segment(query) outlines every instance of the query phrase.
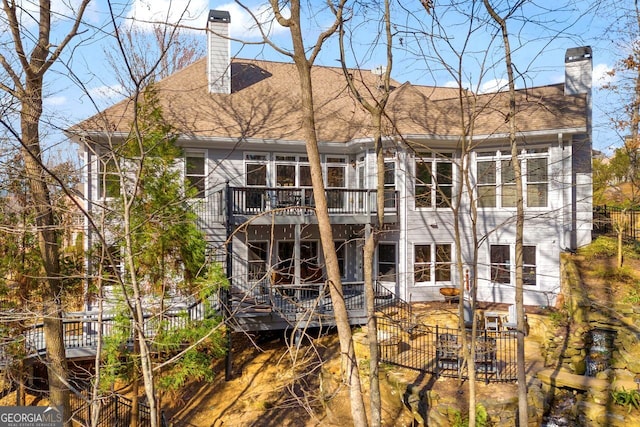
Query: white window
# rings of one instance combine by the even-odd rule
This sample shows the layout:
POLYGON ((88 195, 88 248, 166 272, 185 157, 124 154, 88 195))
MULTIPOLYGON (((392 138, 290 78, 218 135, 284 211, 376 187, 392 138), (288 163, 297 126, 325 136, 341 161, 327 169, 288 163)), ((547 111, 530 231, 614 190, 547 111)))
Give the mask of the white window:
POLYGON ((275 155, 275 171, 276 177, 275 181, 277 186, 282 187, 291 187, 296 186, 296 161, 297 159, 295 155, 275 155))
POLYGON ((494 283, 511 283, 510 245, 491 245, 490 249, 491 269, 491 281, 494 283))
POLYGON ((312 186, 309 162, 307 156, 291 154, 275 154, 275 182, 277 187, 289 187, 293 186, 298 187, 310 187, 312 186))
POLYGON ((246 153, 244 157, 245 161, 245 183, 247 187, 259 187, 257 188, 247 188, 245 195, 245 207, 250 210, 264 210, 266 195, 264 188, 267 184, 267 155, 262 153, 246 153))
POLYGON ((453 162, 450 160, 451 154, 444 154, 434 155, 431 157, 427 157, 416 159, 415 166, 415 180, 414 184, 415 204, 415 208, 421 208, 434 207, 439 208, 450 207, 450 203, 453 191, 453 162))
POLYGON ((386 159, 384 163, 384 184, 385 198, 384 207, 395 207, 395 191, 396 169, 395 159, 386 159))
POLYGON ((397 269, 396 244, 390 243, 380 243, 378 246, 377 269, 378 267, 378 281, 395 282, 396 280, 397 269))
POLYGON ((479 207, 496 207, 496 187, 497 183, 496 168, 496 161, 477 161, 478 203, 479 207))
POLYGON ((523 284, 526 286, 537 286, 536 260, 536 246, 523 246, 523 284))
POLYGON ((184 173, 185 183, 185 189, 189 197, 198 198, 204 198, 206 193, 206 158, 204 152, 197 152, 185 151, 185 169, 184 173))
MULTIPOLYGON (((506 151, 484 152, 477 154, 476 170, 477 174, 477 188, 478 206, 486 208, 516 207, 516 190, 515 177, 510 152, 506 151)), ((532 148, 522 151, 519 157, 524 189, 524 206, 529 207, 546 207, 548 203, 548 157, 547 150, 543 148, 539 149, 532 148)))
POLYGON ((526 189, 526 205, 529 207, 546 207, 548 203, 547 201, 548 195, 548 159, 545 157, 527 158, 526 189))
POLYGON ((342 156, 326 156, 326 173, 327 203, 329 209, 342 209, 344 206, 344 201, 345 193, 342 189, 346 188, 347 158, 342 156))
POLYGON ((267 161, 268 159, 266 154, 253 154, 249 153, 245 155, 245 182, 247 186, 267 186, 267 161))
MULTIPOLYGON (((490 245, 491 283, 508 284, 515 284, 515 245, 490 245)), ((526 286, 537 286, 536 250, 536 246, 528 245, 523 245, 523 284, 526 286)))
POLYGON ((515 176, 511 159, 509 159, 500 161, 501 193, 501 207, 515 207, 517 202, 515 176))
POLYGON ((415 283, 435 284, 439 282, 451 282, 452 248, 451 244, 444 244, 432 243, 434 244, 414 245, 414 279, 415 283))

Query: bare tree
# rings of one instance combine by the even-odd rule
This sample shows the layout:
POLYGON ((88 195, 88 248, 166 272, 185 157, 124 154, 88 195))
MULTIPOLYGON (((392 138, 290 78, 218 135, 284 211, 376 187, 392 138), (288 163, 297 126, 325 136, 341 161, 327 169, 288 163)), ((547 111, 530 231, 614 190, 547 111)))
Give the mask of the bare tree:
POLYGON ((616 78, 602 87, 621 99, 612 104, 613 111, 609 112, 612 127, 617 132, 622 143, 621 147, 617 149, 609 167, 618 178, 629 183, 629 195, 622 194, 623 203, 632 207, 637 207, 640 203, 640 43, 637 38, 640 31, 640 8, 637 0, 634 0, 633 7, 621 8, 617 5, 602 6, 608 15, 614 7, 622 15, 620 20, 615 22, 614 27, 606 29, 620 35, 621 42, 620 51, 627 52, 626 56, 619 59, 614 67, 609 73, 609 77, 616 78), (618 24, 623 28, 615 28, 618 24))
POLYGON ((309 159, 318 223, 332 300, 343 360, 343 370, 350 397, 352 419, 354 426, 367 426, 367 420, 362 393, 357 361, 355 355, 347 309, 345 304, 338 261, 333 238, 333 233, 329 216, 325 191, 315 123, 311 73, 312 66, 325 41, 337 31, 342 20, 346 0, 339 0, 337 4, 328 1, 327 6, 335 15, 335 21, 319 35, 314 45, 308 53, 303 34, 300 2, 295 0, 288 3, 290 13, 288 19, 283 13, 282 4, 276 0, 270 0, 270 4, 278 23, 289 30, 293 47, 293 52, 280 51, 292 58, 299 74, 303 121, 302 125, 309 159))
MULTIPOLYGON (((499 27, 503 43, 505 63, 508 78, 509 96, 509 110, 507 114, 509 122, 509 138, 511 149, 511 161, 514 172, 516 195, 516 220, 515 243, 515 268, 516 276, 515 299, 517 314, 517 357, 518 401, 518 421, 521 426, 527 425, 528 419, 527 384, 526 379, 524 344, 525 318, 523 302, 523 248, 524 226, 524 207, 521 166, 518 157, 518 147, 516 135, 516 105, 515 82, 511 56, 510 35, 507 25, 507 21, 511 15, 521 7, 524 1, 518 1, 509 7, 504 16, 498 14, 488 0, 483 0, 485 6, 491 17, 499 27)), ((475 413, 469 416, 474 417, 475 413)))
MULTIPOLYGON (((172 25, 166 22, 160 23, 150 23, 143 27, 136 21, 118 25, 119 42, 127 53, 135 71, 146 73, 152 67, 152 72, 144 77, 147 81, 158 81, 189 65, 204 55, 205 51, 200 34, 192 35, 189 29, 183 27, 179 24, 172 25), (150 66, 160 58, 159 63, 153 67, 150 66)), ((109 65, 115 72, 115 77, 119 85, 127 91, 126 95, 134 91, 129 77, 118 72, 122 63, 121 54, 110 49, 105 49, 105 56, 109 65)))
MULTIPOLYGON (((359 88, 353 72, 347 68, 347 62, 345 46, 345 20, 340 22, 339 31, 339 41, 341 64, 349 89, 362 108, 370 115, 373 132, 374 149, 376 156, 376 210, 377 220, 373 227, 367 226, 365 237, 363 263, 367 316, 367 333, 369 346, 370 406, 371 426, 381 426, 381 402, 379 378, 379 365, 378 332, 375 309, 375 295, 374 258, 378 240, 384 225, 385 199, 387 195, 385 191, 385 164, 383 140, 383 121, 385 117, 384 113, 391 91, 391 76, 393 61, 392 49, 393 43, 390 2, 385 0, 383 6, 381 19, 384 26, 383 46, 386 52, 386 66, 379 70, 380 74, 379 86, 375 88, 365 87, 359 88)), ((350 44, 351 52, 357 51, 350 44)), ((363 73, 359 66, 356 73, 363 73)), ((351 40, 355 35, 351 33, 351 40)))
MULTIPOLYGON (((52 38, 52 18, 51 1, 40 0, 38 8, 38 36, 33 38, 21 18, 31 12, 23 9, 22 4, 8 0, 2 0, 4 19, 10 32, 15 60, 0 52, 0 63, 11 80, 0 82, 0 88, 20 102, 20 131, 12 131, 21 144, 25 165, 25 169, 36 212, 36 221, 40 250, 45 273, 44 330, 47 352, 49 385, 51 404, 62 406, 65 425, 71 425, 70 414, 67 364, 63 339, 60 264, 60 257, 54 218, 50 197, 50 193, 44 178, 47 174, 43 162, 39 120, 42 115, 42 108, 44 77, 77 34, 89 0, 82 0, 75 11, 70 29, 61 41, 56 42, 52 38), (31 46, 31 52, 26 51, 31 46)), ((3 119, 3 125, 11 129, 11 124, 3 119)))
MULTIPOLYGON (((130 108, 126 110, 123 117, 130 125, 127 137, 112 135, 111 124, 100 113, 92 119, 104 132, 104 138, 86 139, 87 147, 103 172, 99 185, 104 203, 92 200, 91 234, 93 240, 99 243, 90 250, 97 253, 97 284, 100 295, 100 317, 103 317, 102 290, 118 288, 126 318, 124 329, 132 332, 135 350, 129 355, 132 368, 127 379, 131 381, 133 393, 131 425, 138 425, 138 388, 142 385, 149 409, 151 426, 159 425, 159 377, 168 378, 179 369, 181 356, 189 352, 196 352, 200 343, 217 331, 219 326, 204 332, 199 325, 191 324, 183 331, 192 335, 179 341, 192 344, 185 348, 161 342, 169 334, 164 329, 165 295, 174 284, 170 281, 182 274, 184 286, 194 286, 181 291, 198 293, 211 284, 218 285, 221 277, 213 273, 205 263, 205 243, 203 234, 195 229, 195 218, 186 206, 185 197, 193 196, 194 188, 183 188, 179 169, 175 168, 174 160, 183 153, 175 144, 176 133, 164 119, 153 82, 191 62, 199 48, 180 35, 180 24, 154 23, 152 35, 121 25, 115 3, 109 2, 114 47, 107 56, 117 81, 127 92, 130 108), (160 355, 158 348, 166 349, 160 355)), ((101 341, 96 359, 96 376, 103 381, 114 380, 114 375, 102 372, 108 350, 101 341)), ((103 384, 95 382, 92 403, 98 402, 103 384)), ((95 425, 98 420, 98 411, 93 411, 91 423, 95 425)), ((164 382, 170 386, 179 384, 181 380, 164 382)), ((199 356, 207 357, 203 350, 199 356)))

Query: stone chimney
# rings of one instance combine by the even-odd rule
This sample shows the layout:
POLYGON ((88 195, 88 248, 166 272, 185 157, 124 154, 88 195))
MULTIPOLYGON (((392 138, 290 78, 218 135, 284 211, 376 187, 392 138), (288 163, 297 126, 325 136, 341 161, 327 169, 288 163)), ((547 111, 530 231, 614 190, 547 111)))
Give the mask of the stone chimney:
POLYGON ((565 95, 590 94, 592 83, 592 50, 590 46, 584 46, 582 47, 576 47, 567 49, 565 56, 565 95))
POLYGON ((209 92, 214 93, 229 94, 231 90, 230 48, 229 32, 230 16, 229 11, 210 10, 208 17, 207 28, 207 71, 209 92))

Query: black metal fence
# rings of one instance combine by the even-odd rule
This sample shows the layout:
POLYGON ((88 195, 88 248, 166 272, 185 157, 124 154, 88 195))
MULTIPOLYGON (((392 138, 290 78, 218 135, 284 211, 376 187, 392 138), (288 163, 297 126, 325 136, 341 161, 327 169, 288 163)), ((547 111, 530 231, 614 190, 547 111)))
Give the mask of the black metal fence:
MULTIPOLYGON (((97 402, 99 407, 98 420, 97 426, 101 427, 129 427, 132 415, 132 401, 126 397, 116 394, 111 394, 101 397, 97 402)), ((77 393, 71 393, 71 407, 74 421, 82 425, 90 425, 91 421, 91 394, 87 389, 77 393)), ((138 426, 143 427, 151 427, 150 407, 139 401, 138 408, 138 426)))
MULTIPOLYGON (((436 326, 428 326, 396 321, 382 317, 378 321, 379 347, 381 362, 388 363, 439 376, 467 379, 471 376, 465 359, 465 349, 462 345, 471 343, 470 331, 436 326)), ((494 382, 509 382, 517 380, 516 347, 516 334, 512 331, 497 331, 479 330, 475 342, 475 377, 477 381, 494 382)))
POLYGON ((605 206, 594 206, 593 211, 593 231, 597 234, 616 234, 616 224, 622 225, 623 231, 623 239, 640 240, 640 209, 624 209, 603 205, 605 206))

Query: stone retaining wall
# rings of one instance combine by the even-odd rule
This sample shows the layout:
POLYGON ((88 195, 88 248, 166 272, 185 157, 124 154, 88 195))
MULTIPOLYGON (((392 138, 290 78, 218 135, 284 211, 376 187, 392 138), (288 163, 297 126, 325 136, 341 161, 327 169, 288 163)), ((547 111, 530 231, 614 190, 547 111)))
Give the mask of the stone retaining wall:
POLYGON ((612 400, 612 392, 622 390, 637 390, 640 384, 635 381, 640 379, 640 307, 619 303, 605 305, 590 300, 581 292, 582 288, 577 270, 571 256, 565 254, 562 258, 563 286, 562 292, 568 317, 557 324, 545 336, 541 334, 543 355, 547 365, 553 367, 552 371, 547 370, 539 375, 543 382, 543 386, 548 394, 563 388, 576 390, 576 402, 570 415, 582 425, 597 426, 619 426, 640 425, 640 411, 617 405, 612 400), (608 368, 596 374, 593 380, 581 381, 570 376, 582 377, 585 373, 591 333, 595 329, 615 331, 611 354, 606 354, 608 368), (554 330, 561 333, 550 333, 554 330))

